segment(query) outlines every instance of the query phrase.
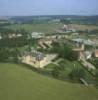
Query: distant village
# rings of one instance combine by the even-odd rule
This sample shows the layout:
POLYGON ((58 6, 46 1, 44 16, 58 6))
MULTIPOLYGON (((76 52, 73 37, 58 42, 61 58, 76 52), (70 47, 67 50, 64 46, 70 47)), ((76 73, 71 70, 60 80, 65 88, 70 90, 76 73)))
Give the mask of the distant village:
MULTIPOLYGON (((92 59, 94 57, 98 57, 98 40, 96 39, 86 39, 80 38, 80 33, 77 33, 76 29, 75 29, 70 25, 65 25, 65 24, 60 28, 55 30, 56 34, 46 35, 44 33, 38 32, 33 32, 29 35, 28 36, 27 38, 31 38, 37 40, 37 48, 40 48, 47 49, 52 47, 52 43, 56 41, 57 42, 59 42, 62 38, 64 42, 65 41, 72 43, 70 44, 73 45, 73 51, 78 53, 79 59, 80 59, 87 63, 85 64, 90 63, 86 61, 89 59, 92 59), (91 46, 92 48, 88 50, 86 50, 86 46, 91 46)), ((50 63, 51 63, 52 60, 56 58, 58 54, 45 54, 37 50, 33 47, 31 47, 31 52, 24 51, 22 54, 22 56, 18 58, 24 63, 26 63, 34 66, 40 68, 42 68, 50 63)), ((17 34, 12 33, 7 35, 8 38, 15 38, 22 37, 22 34, 21 33, 17 34)), ((89 64, 85 66, 93 69, 95 69, 95 67, 94 66, 90 64, 90 66, 88 66, 89 64)), ((3 39, 1 32, 0 34, 0 40, 3 39)))
MULTIPOLYGON (((65 25, 60 28, 56 30, 56 34, 51 35, 47 36, 44 33, 34 32, 31 33, 30 36, 26 37, 29 38, 36 39, 37 41, 37 48, 40 48, 47 49, 52 47, 52 43, 56 41, 59 42, 62 38, 64 42, 65 41, 70 42, 73 46, 73 50, 75 53, 76 51, 78 55, 80 60, 83 60, 85 67, 88 67, 92 69, 96 69, 95 68, 93 65, 86 61, 89 59, 92 59, 94 57, 98 57, 98 48, 97 50, 98 45, 98 41, 93 39, 92 40, 90 39, 86 39, 80 38, 80 33, 78 33, 77 34, 76 29, 75 29, 69 25, 65 25), (88 50, 86 50, 86 46, 91 46, 92 48, 88 50)), ((19 59, 24 63, 26 63, 34 66, 40 68, 42 68, 52 62, 52 60, 56 58, 58 54, 44 54, 44 53, 37 50, 33 47, 31 48, 31 52, 27 52, 27 51, 22 52, 22 55, 19 59)), ((8 38, 20 37, 23 35, 19 33, 20 34, 15 34, 13 33, 12 35, 12 33, 8 35, 8 38)), ((2 39, 2 35, 0 33, 0 39, 2 39)))
MULTIPOLYGON (((15 62, 28 65, 32 67, 33 68, 44 70, 45 70, 47 74, 47 70, 44 69, 47 68, 48 65, 50 69, 49 72, 53 74, 55 78, 55 74, 57 75, 60 73, 53 72, 51 71, 56 70, 60 71, 59 67, 63 66, 64 68, 67 59, 73 68, 70 67, 69 70, 73 70, 75 67, 76 69, 74 70, 78 70, 79 69, 77 69, 79 66, 83 66, 85 69, 85 70, 94 75, 95 75, 97 69, 94 63, 93 63, 98 57, 98 41, 97 36, 90 34, 90 35, 86 33, 81 32, 81 30, 79 31, 74 27, 70 24, 61 24, 63 25, 58 28, 54 28, 54 32, 50 34, 47 34, 43 32, 39 32, 35 31, 29 33, 28 31, 22 30, 15 31, 9 30, 5 31, 7 30, 1 29, 5 32, 0 31, 0 40, 2 43, 0 44, 3 48, 3 45, 9 46, 11 48, 6 47, 5 52, 5 53, 7 57, 3 56, 4 60, 6 57, 6 61, 15 62), (76 65, 77 62, 80 65, 78 66, 76 65), (58 69, 54 69, 55 65, 58 69), (60 64, 60 62, 63 62, 63 65, 60 64), (6 54, 6 52, 9 52, 9 54, 6 54), (52 66, 53 68, 50 67, 52 66), (4 43, 6 44, 3 44, 4 43)), ((82 77, 81 81, 85 84, 86 83, 83 77, 82 77)), ((63 71, 61 74, 63 78, 66 73, 65 72, 63 76, 63 71)), ((69 72, 69 74, 67 76, 68 78, 71 72, 69 72)), ((78 72, 76 73, 80 74, 82 73, 78 72)), ((78 77, 77 75, 76 77, 78 77)))

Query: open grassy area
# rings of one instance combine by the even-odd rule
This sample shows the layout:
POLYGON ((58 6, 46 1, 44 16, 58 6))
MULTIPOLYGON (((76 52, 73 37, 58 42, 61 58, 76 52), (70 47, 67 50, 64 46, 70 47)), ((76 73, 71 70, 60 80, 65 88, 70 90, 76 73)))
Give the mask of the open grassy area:
POLYGON ((97 91, 93 86, 85 87, 84 85, 68 83, 46 77, 38 74, 25 67, 19 65, 13 64, 5 64, 1 63, 0 66, 0 100, 98 100, 98 96, 97 91))
MULTIPOLYGON (((18 24, 5 26, 5 28, 11 29, 14 30, 21 29, 25 29, 26 31, 31 33, 32 32, 41 32, 46 34, 50 34, 55 32, 56 30, 61 28, 62 26, 63 28, 63 24, 61 23, 55 24, 57 23, 41 23, 39 24, 18 24)), ((98 26, 94 25, 85 25, 71 24, 72 27, 77 30, 84 30, 82 31, 87 30, 91 31, 90 30, 98 29, 98 26)))
POLYGON ((29 32, 38 32, 49 33, 47 34, 55 32, 55 30, 63 26, 62 24, 48 23, 43 23, 41 24, 19 24, 6 26, 6 28, 8 28, 14 30, 20 29, 24 29, 29 32))

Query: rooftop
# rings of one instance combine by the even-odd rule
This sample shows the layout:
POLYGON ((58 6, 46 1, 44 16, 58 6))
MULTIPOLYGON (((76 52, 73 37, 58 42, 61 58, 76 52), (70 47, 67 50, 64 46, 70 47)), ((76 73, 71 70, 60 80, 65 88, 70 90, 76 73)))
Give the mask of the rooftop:
POLYGON ((88 40, 83 39, 79 38, 75 38, 77 39, 72 39, 72 41, 79 43, 83 43, 87 45, 93 45, 96 44, 92 41, 88 39, 88 40))

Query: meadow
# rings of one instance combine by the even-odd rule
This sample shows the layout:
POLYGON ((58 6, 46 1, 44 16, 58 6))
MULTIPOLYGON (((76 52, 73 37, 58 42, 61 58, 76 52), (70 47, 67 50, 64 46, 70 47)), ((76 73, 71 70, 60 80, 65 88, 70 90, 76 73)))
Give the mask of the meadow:
MULTIPOLYGON (((18 24, 5 26, 5 28, 11 29, 14 30, 25 29, 26 31, 30 33, 33 32, 41 32, 47 34, 51 34, 57 32, 55 31, 63 27, 64 24, 60 23, 41 23, 39 24, 18 24)), ((92 30, 97 29, 98 26, 94 25, 83 25, 75 24, 71 24, 71 27, 77 30, 83 30, 81 31, 90 30, 88 31, 92 30)))
POLYGON ((62 24, 50 23, 41 23, 39 24, 21 24, 9 25, 4 28, 6 28, 14 30, 15 30, 19 29, 17 30, 21 29, 25 29, 26 31, 31 33, 32 32, 41 32, 46 34, 50 34, 56 32, 54 31, 63 26, 62 24))
POLYGON ((0 63, 0 100, 98 100, 98 92, 94 86, 89 86, 87 87, 83 85, 79 84, 65 82, 48 77, 43 76, 23 66, 23 65, 5 63, 0 63))

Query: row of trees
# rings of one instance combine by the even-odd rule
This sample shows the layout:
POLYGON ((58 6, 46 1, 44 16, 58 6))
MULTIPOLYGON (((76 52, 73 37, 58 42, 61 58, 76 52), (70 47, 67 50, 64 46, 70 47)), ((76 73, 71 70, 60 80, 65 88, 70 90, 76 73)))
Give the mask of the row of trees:
POLYGON ((94 58, 89 60, 88 61, 93 64, 96 68, 96 71, 94 71, 94 77, 95 81, 95 85, 98 89, 98 58, 94 58))
POLYGON ((95 76, 96 86, 98 89, 98 69, 95 76))
POLYGON ((24 46, 27 45, 28 41, 22 37, 17 37, 19 38, 9 38, 1 39, 0 42, 0 47, 11 47, 11 48, 24 46))
POLYGON ((10 61, 14 62, 12 61, 17 62, 18 60, 18 56, 20 53, 19 48, 23 47, 29 44, 30 44, 31 40, 29 39, 32 39, 27 37, 31 35, 24 30, 25 29, 16 30, 16 31, 4 28, 0 28, 0 34, 2 38, 1 40, 0 38, 0 62, 8 62, 10 61), (10 38, 9 39, 9 35, 14 35, 12 34, 16 35, 14 37, 10 38), (21 36, 17 37, 17 34, 21 34, 21 36))
POLYGON ((16 49, 3 48, 0 48, 0 62, 18 62, 18 57, 19 53, 18 49, 14 48, 16 49))
POLYGON ((92 62, 96 68, 96 72, 95 77, 96 86, 98 89, 98 58, 95 58, 95 60, 94 58, 92 62))
POLYGON ((1 40, 0 38, 0 47, 18 47, 22 46, 27 45, 29 41, 28 38, 30 35, 30 34, 23 29, 17 30, 16 31, 14 30, 4 28, 0 28, 0 34, 2 38, 1 40), (12 38, 9 38, 9 36, 11 36, 12 35, 12 38), (22 36, 17 36, 17 35, 21 35, 22 36), (13 37, 14 34, 16 36, 13 37))

